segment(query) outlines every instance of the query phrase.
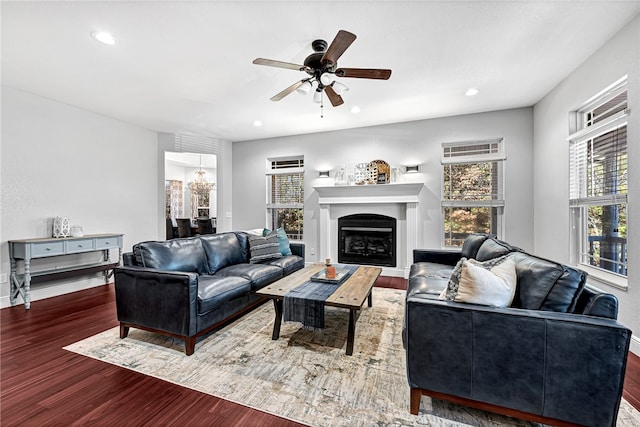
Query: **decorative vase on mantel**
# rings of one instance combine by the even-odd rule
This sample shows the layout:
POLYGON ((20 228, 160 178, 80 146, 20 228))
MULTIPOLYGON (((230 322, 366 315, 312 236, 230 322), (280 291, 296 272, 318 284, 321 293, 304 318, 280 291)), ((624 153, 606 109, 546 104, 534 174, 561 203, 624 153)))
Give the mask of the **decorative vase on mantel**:
POLYGON ((54 238, 62 238, 69 237, 70 233, 70 218, 63 216, 57 216, 53 222, 53 234, 52 234, 54 238))

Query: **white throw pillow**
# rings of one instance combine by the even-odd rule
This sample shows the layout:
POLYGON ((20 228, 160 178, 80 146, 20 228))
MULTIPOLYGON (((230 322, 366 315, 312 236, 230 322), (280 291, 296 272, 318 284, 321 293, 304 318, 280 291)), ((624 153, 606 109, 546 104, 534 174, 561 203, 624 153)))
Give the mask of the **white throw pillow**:
POLYGON ((458 291, 455 297, 455 302, 462 302, 478 304, 497 307, 506 307, 510 306, 514 298, 517 279, 514 260, 510 259, 505 259, 504 261, 488 270, 476 264, 472 261, 468 260, 463 261, 459 284, 458 291))

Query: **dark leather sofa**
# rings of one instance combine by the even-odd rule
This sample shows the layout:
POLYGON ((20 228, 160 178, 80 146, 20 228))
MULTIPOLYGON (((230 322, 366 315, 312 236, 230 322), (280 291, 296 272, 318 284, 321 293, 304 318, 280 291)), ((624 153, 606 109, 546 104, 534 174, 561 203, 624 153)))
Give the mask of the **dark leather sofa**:
POLYGON ((571 267, 531 255, 492 236, 476 234, 469 236, 459 251, 429 250, 415 250, 409 277, 405 311, 404 340, 408 381, 411 389, 410 412, 418 415, 422 395, 536 422, 557 425, 615 426, 622 392, 631 331, 617 322, 617 298, 585 285, 587 274, 571 267), (454 267, 462 257, 485 261, 510 253, 515 263, 517 281, 515 297, 510 307, 500 308, 438 299, 438 295, 446 287, 454 267))
POLYGON ((123 266, 115 269, 115 287, 117 314, 120 325, 120 338, 127 337, 129 328, 133 327, 183 339, 187 356, 193 354, 197 337, 210 331, 226 321, 251 309, 264 301, 255 291, 291 273, 304 267, 304 244, 291 242, 290 247, 292 254, 259 263, 250 263, 249 235, 243 232, 222 233, 161 241, 142 242, 134 245, 133 252, 123 254, 123 266))

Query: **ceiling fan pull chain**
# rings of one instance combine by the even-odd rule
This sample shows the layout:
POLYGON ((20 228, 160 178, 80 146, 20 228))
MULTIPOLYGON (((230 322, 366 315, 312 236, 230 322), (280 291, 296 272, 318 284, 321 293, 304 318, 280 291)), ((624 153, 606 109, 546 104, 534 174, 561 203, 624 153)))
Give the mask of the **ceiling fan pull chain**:
POLYGON ((323 92, 321 92, 321 101, 320 105, 321 111, 321 118, 325 117, 323 115, 323 92))

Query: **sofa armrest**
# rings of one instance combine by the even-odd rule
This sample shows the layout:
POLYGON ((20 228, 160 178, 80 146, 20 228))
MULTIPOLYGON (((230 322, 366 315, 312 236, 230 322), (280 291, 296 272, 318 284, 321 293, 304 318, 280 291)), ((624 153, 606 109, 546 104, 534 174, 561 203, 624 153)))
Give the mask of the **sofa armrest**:
POLYGON ((290 247, 293 255, 295 255, 299 256, 304 259, 305 257, 305 244, 301 242, 290 242, 290 247))
POLYGON ((617 319, 618 311, 618 299, 612 294, 604 292, 590 286, 585 286, 579 297, 575 308, 574 313, 608 318, 613 319, 617 319))
POLYGON ((461 257, 461 251, 458 249, 447 250, 429 249, 413 249, 413 263, 422 262, 428 262, 455 266, 461 257))
POLYGON ((196 334, 198 275, 194 273, 162 271, 140 267, 116 267, 114 275, 117 314, 119 322, 135 324, 149 328, 168 332, 182 336, 192 336, 196 334))
POLYGON ((133 252, 127 252, 122 254, 122 265, 125 266, 136 266, 135 259, 133 252))
POLYGON ((573 314, 510 308, 501 309, 446 301, 408 298, 405 312, 407 373, 410 387, 438 392, 579 424, 588 425, 614 426, 621 398, 631 331, 614 320, 573 314))

